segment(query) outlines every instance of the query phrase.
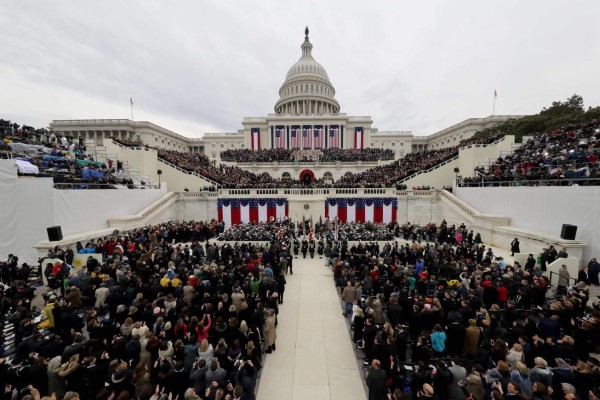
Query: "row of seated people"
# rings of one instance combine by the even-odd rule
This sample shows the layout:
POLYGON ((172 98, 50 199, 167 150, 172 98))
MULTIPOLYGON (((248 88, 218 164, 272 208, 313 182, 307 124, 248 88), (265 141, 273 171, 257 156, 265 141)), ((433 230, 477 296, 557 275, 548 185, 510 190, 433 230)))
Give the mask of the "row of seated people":
POLYGON ((462 183, 465 186, 483 185, 488 186, 497 186, 507 182, 536 183, 532 181, 548 180, 547 184, 558 185, 574 182, 587 185, 595 185, 599 183, 592 179, 600 178, 599 158, 600 150, 600 121, 593 121, 589 123, 573 125, 538 135, 530 139, 512 154, 498 159, 486 168, 480 166, 475 169, 476 176, 472 178, 465 178, 462 183))
POLYGON ((534 399, 595 399, 600 382, 600 361, 595 354, 600 348, 600 305, 596 299, 591 300, 589 295, 590 271, 594 271, 596 284, 600 265, 593 259, 577 284, 558 281, 558 287, 552 289, 546 271, 533 263, 522 266, 496 257, 490 248, 481 256, 481 246, 465 240, 439 241, 445 236, 440 234, 429 244, 387 245, 382 249, 375 243, 364 243, 350 247, 346 243, 335 244, 330 254, 335 284, 339 287, 343 314, 348 318, 357 354, 364 362, 369 398, 396 399, 534 399))
POLYGON ((5 397, 36 398, 53 395, 57 399, 163 399, 212 399, 235 398, 253 399, 265 355, 276 350, 276 330, 278 305, 282 303, 286 283, 278 262, 289 255, 276 240, 265 246, 243 244, 235 247, 205 243, 213 234, 211 222, 177 221, 137 229, 89 243, 81 249, 94 247, 94 252, 101 255, 101 261, 91 255, 83 268, 73 269, 73 249, 55 248, 42 263, 49 287, 41 300, 44 304, 42 314, 46 319, 40 326, 34 321, 34 291, 27 288, 24 282, 11 274, 14 257, 0 264, 0 270, 10 271, 0 291, 0 309, 6 318, 0 343, 0 380, 5 388, 5 397))
POLYGON ((338 182, 344 187, 353 187, 357 185, 368 187, 390 187, 396 184, 400 180, 422 170, 426 170, 454 157, 458 154, 458 147, 452 147, 438 150, 430 150, 420 153, 410 153, 406 155, 401 159, 389 164, 372 168, 360 173, 342 177, 338 182))
POLYGON ((127 147, 138 147, 143 146, 143 143, 139 141, 126 139, 115 137, 114 136, 110 138, 117 143, 127 147))
POLYGON ((303 229, 300 224, 291 224, 288 220, 280 222, 266 222, 242 224, 234 225, 225 230, 218 236, 218 240, 223 241, 267 241, 274 236, 279 236, 289 242, 291 242, 312 237, 321 242, 327 239, 331 240, 337 235, 340 240, 394 240, 394 229, 389 227, 394 225, 379 224, 368 222, 361 223, 357 222, 341 222, 335 229, 335 223, 320 223, 310 224, 308 221, 303 229))
POLYGON ((11 153, 12 158, 26 161, 36 167, 38 172, 19 172, 20 176, 29 175, 43 177, 52 177, 57 188, 114 188, 120 185, 135 187, 131 178, 122 172, 122 164, 113 166, 94 161, 92 154, 86 154, 86 148, 81 138, 55 134, 52 130, 44 129, 35 129, 31 127, 19 125, 6 120, 0 120, 0 136, 5 150, 11 153))
POLYGON ((341 149, 333 148, 331 149, 301 150, 287 149, 262 149, 258 150, 242 149, 231 149, 221 152, 221 158, 223 161, 267 163, 277 161, 282 162, 307 161, 338 162, 336 161, 347 162, 371 162, 381 160, 394 160, 394 152, 389 149, 376 148, 360 149, 341 149))
MULTIPOLYGON (((396 186, 398 181, 422 170, 426 170, 458 155, 458 146, 445 149, 427 151, 419 153, 411 153, 399 160, 387 165, 372 168, 361 173, 348 175, 334 182, 320 178, 314 179, 309 183, 296 179, 285 179, 272 177, 268 173, 256 174, 242 169, 236 166, 228 166, 223 164, 216 166, 204 155, 157 148, 159 157, 185 170, 195 172, 214 181, 220 186, 226 188, 250 188, 254 187, 267 188, 300 188, 308 186, 318 188, 345 187, 363 187, 372 188, 396 186)), ((255 157, 268 159, 272 153, 273 157, 283 156, 289 154, 292 159, 296 153, 301 155, 302 151, 291 152, 283 149, 271 150, 260 150, 256 152, 245 150, 227 150, 227 156, 241 159, 246 161, 255 157)), ((376 153, 378 157, 389 157, 389 151, 381 149, 375 150, 348 150, 326 149, 318 150, 321 155, 334 158, 345 157, 344 153, 348 151, 348 157, 353 158, 356 153, 372 155, 376 153)), ((486 138, 469 140, 462 144, 477 143, 489 143, 501 137, 501 132, 486 138)), ((130 145, 138 145, 137 142, 130 145)), ((125 144, 128 142, 120 140, 125 144)))
MULTIPOLYGON (((163 149, 159 148, 158 153, 159 157, 185 170, 195 172, 216 182, 224 188, 302 188, 308 186, 316 188, 347 187, 391 187, 386 185, 396 185, 396 181, 422 169, 427 169, 456 155, 456 148, 422 153, 410 154, 401 160, 387 166, 377 167, 370 169, 363 173, 344 177, 333 183, 324 179, 314 179, 308 184, 298 179, 287 179, 275 178, 266 173, 256 174, 235 166, 221 165, 217 167, 205 155, 195 154, 163 149)), ((406 185, 400 185, 398 189, 406 189, 406 185)))

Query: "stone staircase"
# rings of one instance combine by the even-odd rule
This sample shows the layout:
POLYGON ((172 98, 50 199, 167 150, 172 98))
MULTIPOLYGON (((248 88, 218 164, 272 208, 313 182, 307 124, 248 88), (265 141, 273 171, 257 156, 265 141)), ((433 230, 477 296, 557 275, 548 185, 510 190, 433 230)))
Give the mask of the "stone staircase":
MULTIPOLYGON (((96 145, 95 141, 88 139, 86 143, 87 154, 93 156, 94 160, 104 163, 109 166, 109 160, 113 160, 113 165, 116 169, 117 159, 118 159, 117 154, 112 153, 108 153, 106 147, 96 145)), ((130 167, 127 160, 122 160, 123 166, 123 174, 133 180, 133 181, 136 186, 144 184, 144 186, 153 187, 158 187, 158 182, 152 182, 150 176, 141 174, 139 169, 130 167)), ((117 176, 121 176, 118 172, 117 176)))

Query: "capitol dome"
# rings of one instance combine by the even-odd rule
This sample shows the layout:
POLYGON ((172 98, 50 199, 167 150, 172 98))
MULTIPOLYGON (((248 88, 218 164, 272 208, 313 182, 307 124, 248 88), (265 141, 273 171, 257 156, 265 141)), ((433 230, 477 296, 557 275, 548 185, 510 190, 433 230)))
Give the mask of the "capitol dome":
POLYGON ((312 55, 312 45, 309 40, 308 35, 308 28, 305 29, 305 40, 301 46, 302 56, 296 63, 292 65, 287 74, 286 78, 279 91, 280 97, 274 108, 277 115, 306 115, 335 114, 339 113, 339 104, 335 98, 335 90, 329 79, 328 75, 323 66, 314 59, 312 55))

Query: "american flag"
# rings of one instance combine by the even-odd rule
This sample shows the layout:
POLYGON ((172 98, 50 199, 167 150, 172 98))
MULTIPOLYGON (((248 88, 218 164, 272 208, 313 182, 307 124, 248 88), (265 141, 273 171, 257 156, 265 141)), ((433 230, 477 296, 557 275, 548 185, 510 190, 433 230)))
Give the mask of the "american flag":
POLYGON ((306 127, 302 129, 303 141, 303 148, 306 149, 311 149, 312 145, 311 144, 311 129, 306 127))
POLYGON ((313 129, 314 135, 314 148, 319 149, 323 148, 323 129, 320 127, 313 129))
POLYGON ((291 148, 294 149, 299 149, 300 147, 300 139, 298 129, 297 129, 293 127, 291 130, 291 148))
POLYGON ((285 128, 276 128, 275 133, 275 147, 276 149, 280 149, 284 148, 285 140, 285 128))
POLYGON ((333 128, 333 127, 329 129, 329 138, 328 147, 331 148, 338 148, 339 146, 339 128, 333 128))

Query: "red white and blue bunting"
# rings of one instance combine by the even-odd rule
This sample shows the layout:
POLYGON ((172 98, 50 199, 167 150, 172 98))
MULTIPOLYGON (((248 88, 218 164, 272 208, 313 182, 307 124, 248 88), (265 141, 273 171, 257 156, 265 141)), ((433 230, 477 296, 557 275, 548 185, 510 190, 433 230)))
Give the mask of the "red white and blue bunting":
POLYGON ((337 219, 341 222, 361 222, 388 223, 396 221, 398 202, 396 198, 328 198, 325 202, 325 216, 333 220, 337 219))
POLYGON ((224 222, 226 230, 233 225, 273 221, 282 221, 288 214, 288 200, 284 198, 267 198, 237 199, 223 199, 219 198, 217 202, 219 222, 224 222))

